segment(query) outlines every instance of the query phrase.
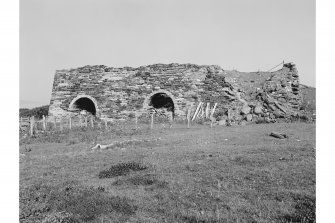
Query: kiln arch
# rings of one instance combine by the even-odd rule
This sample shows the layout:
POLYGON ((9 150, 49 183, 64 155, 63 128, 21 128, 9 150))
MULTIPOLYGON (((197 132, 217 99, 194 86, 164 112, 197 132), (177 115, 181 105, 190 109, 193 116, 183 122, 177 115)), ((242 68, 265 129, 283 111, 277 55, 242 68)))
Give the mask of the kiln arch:
POLYGON ((169 92, 165 90, 158 90, 153 92, 146 97, 144 101, 143 108, 146 110, 153 108, 156 109, 165 109, 169 112, 172 112, 173 117, 174 116, 176 111, 178 110, 178 109, 175 97, 169 92))
POLYGON ((96 116, 98 109, 97 103, 96 99, 88 95, 78 95, 78 96, 74 98, 71 102, 69 106, 69 110, 72 111, 78 111, 85 110, 95 116, 96 116))

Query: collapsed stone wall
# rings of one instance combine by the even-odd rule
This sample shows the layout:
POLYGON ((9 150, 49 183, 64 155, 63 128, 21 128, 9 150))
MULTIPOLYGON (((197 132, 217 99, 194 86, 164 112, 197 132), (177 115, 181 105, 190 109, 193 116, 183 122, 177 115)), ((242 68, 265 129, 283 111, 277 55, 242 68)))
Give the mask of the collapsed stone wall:
POLYGON ((294 64, 290 63, 284 65, 282 69, 274 72, 257 72, 247 73, 235 71, 227 71, 218 66, 212 65, 174 64, 157 64, 135 68, 128 67, 118 68, 109 67, 102 65, 81 67, 76 69, 62 70, 57 70, 55 74, 49 110, 49 116, 63 117, 78 114, 79 100, 86 99, 94 108, 94 115, 101 118, 126 119, 135 115, 147 113, 154 107, 153 100, 157 94, 171 99, 175 118, 186 118, 187 109, 193 104, 193 110, 199 102, 214 104, 218 103, 215 116, 220 120, 225 120, 230 123, 240 123, 244 121, 254 121, 260 118, 271 120, 288 117, 298 112, 301 101, 298 72, 294 64))

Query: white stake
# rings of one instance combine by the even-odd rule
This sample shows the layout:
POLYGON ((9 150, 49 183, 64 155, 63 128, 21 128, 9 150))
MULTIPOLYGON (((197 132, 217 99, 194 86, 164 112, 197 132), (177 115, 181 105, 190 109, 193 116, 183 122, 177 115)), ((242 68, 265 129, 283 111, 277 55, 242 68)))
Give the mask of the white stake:
POLYGON ((218 103, 215 103, 215 104, 211 113, 211 118, 213 116, 218 103))
POLYGON ((207 103, 206 110, 205 112, 206 118, 209 118, 209 115, 210 103, 207 103))
POLYGON ((200 102, 193 116, 192 120, 193 122, 195 118, 196 118, 199 111, 200 105, 201 107, 202 102, 200 102))
POLYGON ((154 117, 154 113, 152 113, 151 116, 151 129, 153 129, 153 123, 154 117))
POLYGON ((30 122, 30 133, 32 137, 34 133, 34 129, 35 121, 34 116, 32 116, 30 122))

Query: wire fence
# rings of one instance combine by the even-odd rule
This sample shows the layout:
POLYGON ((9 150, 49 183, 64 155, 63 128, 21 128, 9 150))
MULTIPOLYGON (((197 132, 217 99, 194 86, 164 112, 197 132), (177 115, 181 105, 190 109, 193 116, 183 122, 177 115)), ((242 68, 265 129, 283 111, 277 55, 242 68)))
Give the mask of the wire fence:
MULTIPOLYGON (((103 130, 109 130, 112 126, 116 124, 117 120, 98 118, 94 116, 90 115, 75 115, 77 116, 61 117, 54 117, 56 116, 49 117, 45 116, 41 119, 36 119, 34 116, 30 117, 20 117, 20 132, 25 132, 32 136, 37 133, 43 131, 43 132, 50 131, 67 131, 76 128, 95 128, 103 130)), ((216 102, 211 110, 209 102, 206 107, 204 102, 200 102, 196 107, 192 106, 188 108, 186 117, 180 121, 175 120, 170 116, 163 116, 153 110, 150 113, 143 116, 137 115, 127 121, 129 124, 129 120, 136 129, 141 124, 150 125, 150 129, 154 129, 154 125, 160 123, 164 123, 170 128, 178 122, 179 124, 182 123, 188 127, 189 129, 192 122, 200 122, 198 121, 207 122, 212 127, 215 120, 213 116, 217 106, 216 102)))

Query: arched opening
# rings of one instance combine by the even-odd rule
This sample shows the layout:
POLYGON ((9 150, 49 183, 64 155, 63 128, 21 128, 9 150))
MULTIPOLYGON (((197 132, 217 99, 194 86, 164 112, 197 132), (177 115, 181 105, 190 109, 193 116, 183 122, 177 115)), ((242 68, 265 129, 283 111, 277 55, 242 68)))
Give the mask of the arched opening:
POLYGON ((81 111, 84 110, 90 113, 95 116, 96 114, 96 106, 94 102, 89 98, 84 96, 77 99, 74 99, 70 105, 70 109, 73 110, 81 111))
POLYGON ((149 106, 151 106, 156 109, 165 109, 169 112, 173 112, 172 113, 174 117, 175 107, 172 98, 165 93, 156 93, 150 97, 149 106))

